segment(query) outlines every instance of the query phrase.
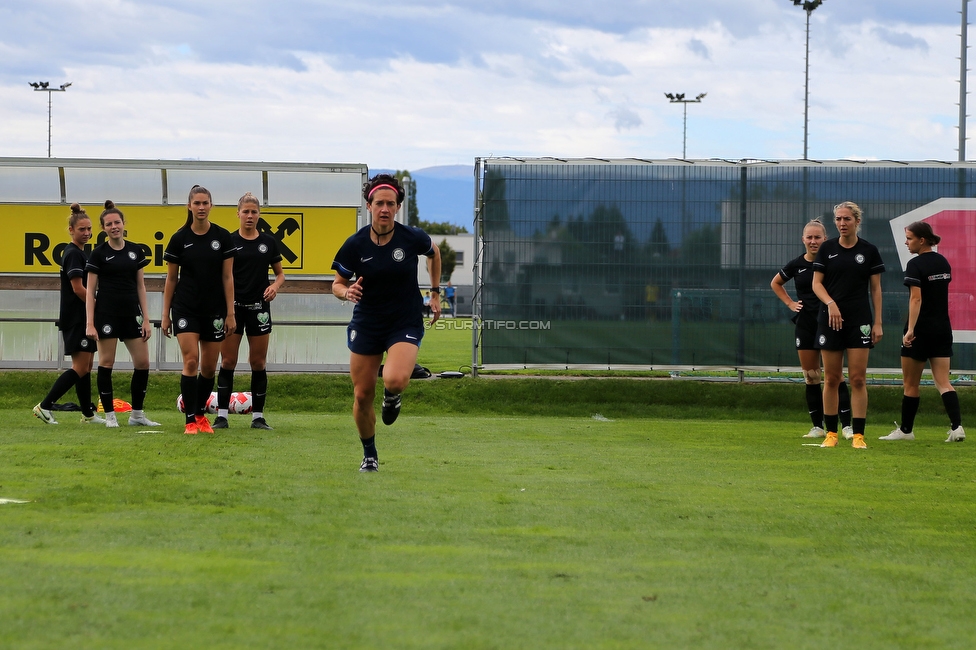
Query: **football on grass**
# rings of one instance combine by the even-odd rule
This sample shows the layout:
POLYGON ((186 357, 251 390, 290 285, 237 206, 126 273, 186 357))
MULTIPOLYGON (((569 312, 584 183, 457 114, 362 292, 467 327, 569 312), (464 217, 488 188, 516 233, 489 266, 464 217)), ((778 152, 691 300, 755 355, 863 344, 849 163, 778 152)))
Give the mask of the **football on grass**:
POLYGON ((228 409, 229 413, 238 414, 251 414, 253 405, 252 400, 252 396, 250 392, 233 392, 231 396, 228 409))

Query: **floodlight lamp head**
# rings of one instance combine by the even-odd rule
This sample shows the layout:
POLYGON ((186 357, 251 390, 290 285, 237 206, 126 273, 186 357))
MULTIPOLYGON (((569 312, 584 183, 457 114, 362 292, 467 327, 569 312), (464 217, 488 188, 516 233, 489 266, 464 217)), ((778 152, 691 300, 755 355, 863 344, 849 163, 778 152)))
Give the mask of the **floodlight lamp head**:
POLYGON ((674 94, 670 93, 664 93, 666 97, 668 99, 673 101, 675 97, 674 98, 674 94))
POLYGON ((700 93, 700 94, 696 96, 696 101, 700 101, 699 102, 705 97, 707 93, 700 93))
POLYGON ((60 88, 61 90, 65 90, 73 84, 71 82, 67 82, 67 83, 61 85, 60 88))
POLYGON ((41 87, 46 89, 47 88, 49 87, 50 83, 51 82, 39 82, 41 83, 41 87))
POLYGON ((29 82, 29 85, 36 89, 40 87, 39 86, 40 84, 38 82, 29 82))

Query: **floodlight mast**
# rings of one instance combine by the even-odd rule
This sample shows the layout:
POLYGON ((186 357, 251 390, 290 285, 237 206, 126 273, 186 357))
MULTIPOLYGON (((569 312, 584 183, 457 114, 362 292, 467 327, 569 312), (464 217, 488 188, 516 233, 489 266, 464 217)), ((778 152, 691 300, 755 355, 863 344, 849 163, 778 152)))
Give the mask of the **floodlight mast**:
POLYGON ((809 90, 810 32, 810 17, 813 11, 822 4, 824 0, 792 0, 794 5, 802 7, 806 14, 805 64, 804 118, 803 157, 804 161, 808 159, 808 135, 809 113, 809 90))
POLYGON ((56 88, 50 88, 50 82, 44 81, 29 82, 29 85, 33 87, 35 92, 48 92, 48 148, 47 157, 51 158, 52 114, 52 92, 64 92, 73 84, 70 82, 65 83, 56 88))
POLYGON ((665 96, 669 99, 670 103, 679 103, 683 105, 683 140, 682 159, 687 159, 686 149, 687 133, 687 105, 690 103, 700 103, 707 93, 701 93, 693 99, 685 99, 685 93, 665 93, 665 96))

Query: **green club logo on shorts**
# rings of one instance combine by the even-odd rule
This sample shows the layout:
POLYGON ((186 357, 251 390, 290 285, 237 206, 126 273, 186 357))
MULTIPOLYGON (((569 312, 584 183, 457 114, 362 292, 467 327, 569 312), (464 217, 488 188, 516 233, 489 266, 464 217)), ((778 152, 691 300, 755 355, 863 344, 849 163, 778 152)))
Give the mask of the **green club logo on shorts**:
POLYGON ((143 324, 143 319, 142 315, 137 315, 135 320, 138 326, 139 324, 140 328, 143 324))
POLYGON ((270 316, 268 312, 261 312, 257 314, 257 320, 260 325, 267 325, 270 320, 270 316))
POLYGON ((859 327, 861 334, 865 337, 870 336, 871 332, 871 326, 869 325, 862 325, 859 327))
POLYGON ((214 331, 219 332, 223 330, 224 324, 224 318, 218 318, 213 320, 214 331))

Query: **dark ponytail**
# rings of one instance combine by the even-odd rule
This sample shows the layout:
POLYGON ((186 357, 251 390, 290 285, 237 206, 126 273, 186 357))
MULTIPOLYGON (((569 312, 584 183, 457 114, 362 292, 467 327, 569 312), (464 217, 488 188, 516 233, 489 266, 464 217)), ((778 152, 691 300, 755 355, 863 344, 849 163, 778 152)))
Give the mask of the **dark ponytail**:
POLYGON ((104 221, 105 217, 111 214, 116 214, 120 216, 121 220, 125 223, 125 218, 123 213, 117 208, 115 206, 114 202, 110 200, 106 200, 104 204, 105 209, 103 211, 100 215, 100 225, 104 230, 104 221))
POLYGON ((941 237, 935 234, 930 224, 925 221, 916 221, 907 226, 906 230, 910 231, 916 237, 924 240, 931 246, 937 245, 941 242, 941 237))
POLYGON ((187 219, 182 228, 190 227, 193 222, 193 213, 189 206, 192 201, 193 196, 200 194, 206 194, 212 205, 213 201, 212 196, 209 190, 199 185, 194 185, 189 192, 187 204, 187 219))

